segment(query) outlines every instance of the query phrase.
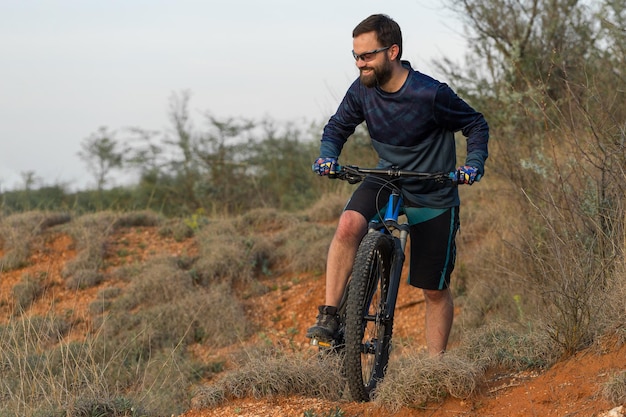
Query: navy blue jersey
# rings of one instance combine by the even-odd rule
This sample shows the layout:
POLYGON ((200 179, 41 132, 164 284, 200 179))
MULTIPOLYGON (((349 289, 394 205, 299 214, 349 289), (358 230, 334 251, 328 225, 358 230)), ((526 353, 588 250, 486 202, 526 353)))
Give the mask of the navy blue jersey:
MULTIPOLYGON (((484 175, 484 164, 488 154, 489 127, 483 116, 464 101, 447 85, 412 69, 408 61, 402 61, 403 65, 410 71, 402 88, 394 93, 387 93, 377 87, 371 88, 365 87, 358 78, 349 88, 337 111, 330 119, 323 131, 320 153, 321 157, 339 157, 344 144, 360 123, 366 122, 373 146, 380 158, 378 168, 397 166, 401 169, 423 172, 450 172, 456 170, 456 153, 454 133, 460 130, 467 139, 467 153, 465 164, 478 168, 480 173, 484 175)), ((438 187, 412 179, 403 179, 402 183, 406 198, 416 206, 441 208, 457 206, 459 202, 457 188, 438 187)))

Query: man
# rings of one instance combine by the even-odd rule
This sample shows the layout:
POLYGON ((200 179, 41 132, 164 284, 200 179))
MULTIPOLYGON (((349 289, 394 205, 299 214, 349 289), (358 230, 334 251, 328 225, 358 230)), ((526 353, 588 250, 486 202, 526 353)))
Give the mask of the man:
MULTIPOLYGON (((353 53, 360 75, 349 88, 337 111, 325 126, 321 141, 320 156, 313 165, 313 170, 320 175, 327 175, 333 170, 345 142, 359 124, 365 121, 374 147, 380 159, 378 168, 396 166, 401 169, 423 172, 451 172, 457 170, 460 183, 472 184, 483 176, 489 133, 488 125, 483 116, 458 97, 448 86, 412 69, 409 62, 402 60, 402 37, 399 25, 387 15, 377 14, 364 19, 353 31, 353 53), (454 133, 460 130, 467 139, 467 156, 464 166, 457 168, 454 133)), ((455 260, 455 238, 459 225, 458 211, 460 202, 456 187, 434 187, 405 179, 402 183, 405 201, 410 207, 410 235, 411 245, 409 283, 423 290, 426 308, 425 332, 428 352, 433 356, 445 352, 453 320, 453 302, 449 287, 455 260)), ((388 194, 379 195, 380 186, 366 178, 356 190, 342 213, 328 252, 326 278, 325 304, 320 306, 316 324, 307 330, 307 337, 330 341, 338 329, 337 309, 351 272, 358 245, 366 232, 368 221, 375 216, 380 205, 385 203, 388 194)))

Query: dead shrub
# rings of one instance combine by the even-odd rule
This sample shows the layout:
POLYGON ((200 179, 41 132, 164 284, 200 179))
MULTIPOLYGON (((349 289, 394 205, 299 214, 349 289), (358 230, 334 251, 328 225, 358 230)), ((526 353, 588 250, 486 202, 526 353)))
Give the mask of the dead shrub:
POLYGON ((120 214, 115 220, 113 224, 113 228, 128 227, 155 227, 160 225, 163 220, 159 214, 149 210, 145 210, 141 211, 134 211, 120 214))
POLYGON ((447 353, 442 358, 434 358, 418 354, 402 356, 399 360, 391 362, 386 376, 376 389, 373 400, 393 413, 403 407, 422 407, 430 402, 439 401, 450 395, 456 398, 466 398, 475 392, 478 382, 483 374, 482 370, 473 363, 451 353, 447 353))
POLYGON ((337 355, 329 355, 309 357, 302 355, 287 353, 279 349, 271 348, 248 349, 243 352, 244 362, 235 370, 226 374, 211 385, 199 387, 194 396, 193 403, 195 408, 210 408, 230 399, 251 397, 256 398, 296 395, 316 397, 331 400, 338 400, 342 397, 345 385, 345 380, 341 374, 341 358, 337 355))
POLYGON ((67 227, 67 231, 73 238, 76 246, 77 254, 73 260, 67 262, 62 272, 63 276, 67 278, 79 271, 85 270, 90 271, 98 271, 103 265, 107 239, 114 229, 114 223, 117 216, 111 212, 98 212, 98 213, 83 215, 67 227))
MULTIPOLYGON (((247 320, 240 301, 234 296, 232 288, 224 284, 218 284, 205 288, 197 286, 190 272, 179 269, 176 260, 171 258, 160 258, 150 262, 144 268, 119 295, 111 298, 110 303, 100 304, 108 309, 108 316, 98 321, 104 332, 121 343, 131 339, 138 352, 148 352, 154 349, 194 343, 210 343, 216 346, 223 346, 246 337, 251 330, 251 326, 247 320)), ((97 314, 100 310, 99 306, 94 306, 97 314)))
POLYGON ((250 285, 254 283, 260 274, 268 274, 270 270, 276 261, 276 253, 271 238, 260 234, 248 235, 246 229, 241 229, 236 226, 239 220, 223 221, 206 226, 198 233, 197 237, 200 253, 194 267, 203 285, 218 282, 227 282, 231 285, 250 285))
POLYGON ((308 222, 300 222, 283 231, 277 236, 279 256, 283 262, 285 271, 292 272, 319 272, 325 270, 328 249, 335 230, 335 225, 326 225, 308 222))
MULTIPOLYGON (((497 368, 518 371, 534 368, 545 368, 555 363, 560 357, 560 351, 553 340, 549 336, 547 332, 538 330, 534 331, 511 323, 492 321, 491 323, 478 329, 466 330, 462 338, 458 354, 480 367, 484 369, 491 368, 497 368)), ((537 328, 541 328, 540 324, 536 323, 537 328)))
POLYGON ((336 222, 339 218, 346 204, 349 197, 340 193, 327 193, 311 205, 304 213, 307 219, 308 219, 312 222, 321 223, 327 223, 336 222))
POLYGON ((96 316, 101 315, 111 307, 114 299, 121 295, 123 291, 120 287, 106 287, 99 290, 97 295, 95 299, 89 304, 89 311, 91 315, 96 316))
POLYGON ((66 288, 73 290, 82 290, 93 287, 99 284, 104 281, 105 276, 97 271, 93 270, 83 270, 85 269, 76 271, 73 275, 68 277, 65 281, 66 288))
POLYGON ((79 398, 71 405, 67 411, 67 415, 73 417, 91 417, 95 416, 102 417, 115 417, 130 416, 146 413, 142 409, 136 406, 133 402, 128 399, 123 397, 109 398, 104 398, 107 396, 103 395, 101 396, 91 396, 79 398))
POLYGON ((183 219, 177 219, 169 219, 163 222, 163 224, 159 227, 158 231, 159 235, 166 237, 171 237, 178 242, 183 241, 194 236, 195 231, 194 227, 187 222, 183 219))
POLYGON ((44 230, 55 226, 65 224, 71 222, 72 216, 68 213, 46 213, 40 224, 40 229, 44 230))
POLYGON ((175 258, 161 257, 149 261, 145 264, 140 266, 139 271, 136 271, 130 283, 119 297, 115 300, 116 308, 129 311, 141 306, 155 306, 161 304, 167 304, 172 302, 194 292, 193 280, 188 273, 178 268, 177 263, 175 258))
POLYGON ((597 308, 598 323, 602 326, 600 330, 605 330, 610 333, 615 333, 620 343, 626 343, 626 301, 626 270, 626 266, 623 261, 622 264, 607 280, 603 294, 604 296, 597 308))
POLYGON ((566 354, 572 354, 589 345, 606 329, 606 323, 599 322, 600 317, 605 314, 607 288, 614 270, 614 260, 605 258, 602 240, 599 236, 599 231, 588 225, 594 221, 581 213, 579 218, 555 207, 549 205, 542 208, 534 205, 535 215, 529 215, 527 238, 521 249, 528 261, 524 274, 527 278, 528 294, 539 301, 538 306, 539 319, 544 322, 550 335, 566 354))
POLYGON ((0 326, 0 354, 9 353, 13 352, 14 354, 19 356, 26 352, 33 350, 41 351, 59 342, 70 329, 70 323, 60 317, 53 315, 42 316, 22 317, 5 325, 0 326))
POLYGON ((16 312, 20 313, 27 309, 28 307, 42 295, 45 289, 45 280, 47 276, 46 272, 39 275, 40 276, 35 277, 30 274, 23 274, 19 283, 18 283, 12 288, 12 292, 15 305, 16 312))
POLYGON ((30 211, 28 212, 16 214, 2 218, 0 222, 0 236, 2 240, 2 246, 4 250, 4 254, 0 260, 0 267, 4 270, 14 270, 26 266, 30 253, 30 247, 35 237, 40 235, 44 230, 55 225, 66 223, 70 221, 70 216, 62 213, 50 213, 39 211, 30 211))
POLYGON ((602 396, 614 405, 621 405, 626 404, 626 371, 621 371, 613 374, 603 386, 602 391, 602 396))
MULTIPOLYGON (((116 309, 113 302, 106 316, 100 320, 99 330, 106 338, 107 349, 113 352, 118 351, 125 352, 130 361, 142 362, 153 356, 157 352, 163 349, 185 348, 193 343, 206 343, 216 347, 227 345, 239 339, 247 329, 242 328, 247 321, 239 319, 212 320, 210 314, 215 313, 214 309, 222 308, 225 314, 229 314, 227 308, 231 307, 224 302, 209 307, 207 294, 203 291, 196 294, 188 296, 172 304, 164 304, 140 309, 131 313, 124 313, 116 309)), ((232 304, 233 299, 228 297, 221 297, 232 304)))
POLYGON ((253 209, 239 216, 234 219, 234 227, 242 233, 247 235, 272 233, 283 230, 294 224, 299 222, 298 217, 294 214, 277 210, 273 208, 260 208, 253 209))

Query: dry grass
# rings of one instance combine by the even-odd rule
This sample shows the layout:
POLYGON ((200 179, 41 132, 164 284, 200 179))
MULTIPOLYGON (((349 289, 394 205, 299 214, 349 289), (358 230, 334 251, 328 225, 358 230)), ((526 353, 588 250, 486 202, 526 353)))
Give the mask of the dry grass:
POLYGON ((68 324, 56 317, 46 317, 22 318, 11 321, 8 325, 0 327, 0 361, 3 365, 2 370, 2 379, 0 383, 0 395, 3 399, 0 403, 0 415, 6 415, 10 412, 14 415, 32 415, 31 405, 36 398, 46 399, 40 403, 45 407, 46 403, 52 404, 68 387, 58 378, 61 374, 57 365, 58 356, 54 354, 56 345, 63 337, 69 328, 68 324))
POLYGON ((103 265, 107 239, 114 229, 114 225, 117 216, 111 212, 99 212, 99 213, 83 215, 67 226, 66 231, 73 238, 76 247, 77 255, 74 259, 67 263, 63 272, 64 277, 67 278, 77 273, 84 271, 88 271, 97 272, 103 265))
POLYGON ((614 274, 607 279, 602 299, 602 303, 598 309, 597 314, 598 320, 602 325, 599 333, 613 333, 617 338, 619 343, 626 344, 626 261, 616 269, 614 274))
POLYGON ((102 329, 108 336, 123 340, 130 340, 139 354, 146 355, 153 349, 176 347, 181 344, 204 343, 214 346, 224 346, 245 338, 251 332, 251 327, 245 317, 241 303, 234 295, 231 287, 224 283, 216 283, 205 288, 197 286, 191 274, 178 268, 174 259, 157 259, 147 264, 126 289, 117 296, 111 295, 107 300, 107 315, 100 318, 102 329))
POLYGON ((546 332, 536 331, 526 328, 516 327, 510 323, 494 321, 480 328, 466 331, 457 352, 470 362, 483 369, 506 369, 514 371, 519 371, 534 368, 544 369, 555 363, 560 357, 560 351, 546 332))
POLYGON ((24 311, 44 293, 46 274, 44 273, 36 277, 35 277, 30 274, 26 274, 22 275, 20 282, 12 288, 12 293, 14 301, 14 310, 19 313, 24 311))
POLYGON ((476 364, 453 354, 447 354, 440 358, 428 357, 422 354, 412 354, 403 356, 398 361, 392 361, 385 378, 376 389, 374 401, 393 412, 398 410, 402 407, 424 407, 427 403, 440 401, 449 395, 458 398, 465 398, 471 395, 475 391, 483 372, 476 364))
POLYGON ((603 398, 604 397, 614 405, 622 405, 626 404, 626 371, 622 371, 616 373, 612 375, 609 379, 604 385, 602 389, 603 398))
POLYGON ((143 210, 145 211, 135 211, 122 213, 118 213, 113 225, 114 228, 120 228, 124 227, 128 228, 133 227, 156 227, 161 225, 166 219, 153 211, 143 210))
POLYGON ((5 271, 17 269, 25 266, 30 252, 30 247, 36 237, 40 236, 42 232, 57 225, 68 223, 71 219, 68 213, 51 213, 39 211, 33 211, 31 212, 22 213, 0 218, 0 237, 4 254, 0 260, 0 268, 5 271))
POLYGON ((318 224, 309 222, 301 222, 281 232, 278 237, 278 241, 281 242, 278 253, 281 258, 282 272, 320 272, 324 271, 326 264, 326 258, 329 245, 335 230, 335 225, 318 224))
POLYGON ((292 213, 282 212, 272 208, 255 209, 233 219, 234 227, 243 234, 248 235, 252 235, 261 234, 266 235, 287 229, 291 226, 300 222, 298 216, 292 213))
POLYGON ((237 220, 225 220, 218 223, 209 224, 198 232, 197 237, 199 245, 199 256, 194 268, 203 285, 222 281, 228 282, 232 285, 240 285, 249 286, 256 278, 255 271, 268 271, 274 260, 274 252, 271 245, 266 237, 247 233, 246 229, 240 229, 236 226, 237 220))
POLYGON ((126 227, 139 227, 143 226, 154 227, 162 223, 161 217, 154 213, 146 211, 142 211, 126 213, 117 213, 108 211, 98 212, 98 213, 83 215, 67 226, 65 231, 73 237, 76 246, 77 256, 65 266, 63 274, 67 281, 68 288, 87 288, 99 284, 104 278, 98 271, 103 268, 106 249, 107 239, 116 229, 126 227))
POLYGON ((221 281, 227 281, 234 285, 244 286, 248 289, 247 294, 251 295, 260 290, 257 280, 272 273, 301 272, 318 272, 324 270, 327 250, 334 231, 334 226, 310 222, 306 216, 297 216, 286 213, 281 213, 273 209, 260 209, 241 216, 216 222, 210 222, 197 233, 200 249, 200 253, 194 269, 202 283, 221 281))
POLYGON ((88 338, 82 342, 64 342, 63 337, 69 326, 54 316, 41 318, 35 317, 15 322, 1 329, 0 363, 6 364, 0 384, 0 394, 3 400, 0 405, 0 415, 31 416, 135 416, 131 411, 141 412, 141 403, 150 404, 153 413, 144 415, 158 415, 154 410, 163 404, 153 400, 150 396, 161 397, 170 402, 163 410, 177 408, 171 404, 181 403, 182 389, 177 385, 181 383, 181 366, 186 362, 178 360, 175 354, 164 355, 154 354, 146 365, 129 369, 125 368, 128 357, 123 348, 107 353, 102 338, 88 338), (141 391, 141 395, 132 393, 141 391))
POLYGON ((194 408, 207 408, 215 406, 230 399, 251 397, 256 398, 280 396, 297 395, 323 398, 331 400, 338 400, 342 397, 346 383, 341 373, 340 356, 334 355, 325 355, 305 356, 301 354, 288 354, 285 350, 272 348, 247 349, 241 353, 242 358, 239 367, 235 370, 225 375, 213 384, 198 388, 194 396, 193 402, 194 408))
POLYGON ((349 198, 349 194, 345 193, 328 193, 324 195, 308 209, 304 213, 309 220, 315 223, 335 223, 339 217, 349 198))

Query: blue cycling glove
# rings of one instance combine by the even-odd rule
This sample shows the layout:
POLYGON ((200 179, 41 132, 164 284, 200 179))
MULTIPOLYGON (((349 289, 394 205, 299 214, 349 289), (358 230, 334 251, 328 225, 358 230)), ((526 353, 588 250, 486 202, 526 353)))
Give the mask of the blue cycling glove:
POLYGON ((469 166, 462 166, 457 168, 457 178, 458 184, 465 184, 472 185, 476 181, 480 181, 481 175, 477 168, 469 166))
POLYGON ((316 173, 321 176, 325 176, 334 173, 337 162, 337 158, 325 158, 321 157, 316 160, 312 166, 312 170, 316 173))

